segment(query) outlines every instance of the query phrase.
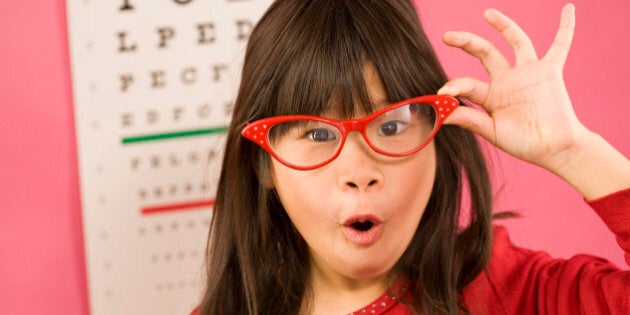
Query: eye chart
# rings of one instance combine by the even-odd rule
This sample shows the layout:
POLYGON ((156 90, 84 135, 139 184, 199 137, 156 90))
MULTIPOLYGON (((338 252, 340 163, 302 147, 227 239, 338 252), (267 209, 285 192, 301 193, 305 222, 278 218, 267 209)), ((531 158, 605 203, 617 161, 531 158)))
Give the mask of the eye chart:
POLYGON ((67 0, 67 6, 82 203, 82 210, 91 314, 188 314, 198 302, 205 281, 204 254, 227 127, 239 79, 242 60, 248 34, 271 0, 67 0))

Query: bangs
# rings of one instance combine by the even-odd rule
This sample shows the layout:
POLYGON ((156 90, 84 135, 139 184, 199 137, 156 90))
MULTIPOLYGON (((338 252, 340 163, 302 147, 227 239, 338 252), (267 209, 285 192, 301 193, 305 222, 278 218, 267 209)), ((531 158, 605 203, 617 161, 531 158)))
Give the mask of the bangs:
POLYGON ((365 76, 366 66, 372 62, 368 59, 367 48, 358 31, 352 16, 343 1, 322 1, 326 4, 315 1, 305 7, 301 14, 295 18, 295 25, 289 26, 295 35, 290 45, 301 48, 294 51, 284 78, 281 82, 278 91, 278 101, 274 115, 299 114, 313 115, 332 114, 342 119, 351 117, 358 112, 368 113, 373 110, 366 84, 365 76))

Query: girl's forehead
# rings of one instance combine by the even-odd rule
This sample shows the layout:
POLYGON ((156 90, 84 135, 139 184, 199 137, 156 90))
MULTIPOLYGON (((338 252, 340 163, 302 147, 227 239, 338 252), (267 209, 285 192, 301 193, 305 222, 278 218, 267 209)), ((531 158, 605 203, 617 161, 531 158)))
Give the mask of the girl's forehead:
POLYGON ((376 70, 374 66, 369 62, 364 68, 364 76, 365 86, 370 100, 374 105, 378 105, 383 103, 387 103, 388 97, 382 82, 381 77, 376 70))
POLYGON ((391 102, 383 85, 380 76, 371 63, 367 63, 364 67, 363 76, 363 83, 367 98, 360 96, 360 92, 356 91, 352 100, 343 100, 339 97, 332 96, 326 105, 324 112, 321 113, 321 116, 337 119, 341 119, 360 118, 385 107, 391 102), (352 108, 349 112, 348 108, 352 108), (351 117, 343 117, 348 115, 351 117))
POLYGON ((319 116, 332 119, 340 120, 361 118, 388 106, 390 103, 386 100, 373 101, 368 104, 362 104, 360 100, 355 100, 353 105, 353 109, 350 115, 346 114, 338 109, 342 106, 347 109, 348 105, 334 104, 333 100, 326 108, 326 110, 319 114, 319 116))

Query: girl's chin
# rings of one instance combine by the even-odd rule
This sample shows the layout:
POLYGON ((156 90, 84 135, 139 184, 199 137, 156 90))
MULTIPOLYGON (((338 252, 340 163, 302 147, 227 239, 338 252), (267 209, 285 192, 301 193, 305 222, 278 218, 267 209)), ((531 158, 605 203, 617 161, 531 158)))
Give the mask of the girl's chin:
POLYGON ((348 262, 341 265, 337 272, 345 278, 351 281, 369 281, 380 281, 386 277, 388 272, 392 267, 389 262, 377 263, 373 261, 368 264, 364 264, 353 262, 348 262))

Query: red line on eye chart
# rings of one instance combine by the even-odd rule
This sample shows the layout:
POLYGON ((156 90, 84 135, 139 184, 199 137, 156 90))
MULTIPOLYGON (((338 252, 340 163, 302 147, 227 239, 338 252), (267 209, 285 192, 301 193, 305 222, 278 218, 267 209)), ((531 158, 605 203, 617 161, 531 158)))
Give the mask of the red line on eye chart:
POLYGON ((204 200, 200 200, 187 202, 167 204, 153 206, 149 206, 141 208, 142 215, 150 215, 159 213, 172 212, 184 211, 189 210, 193 210, 196 208, 201 208, 210 207, 214 206, 215 200, 213 199, 208 199, 204 200))

